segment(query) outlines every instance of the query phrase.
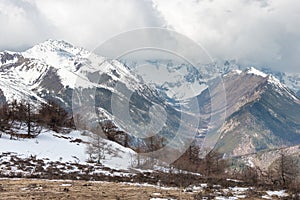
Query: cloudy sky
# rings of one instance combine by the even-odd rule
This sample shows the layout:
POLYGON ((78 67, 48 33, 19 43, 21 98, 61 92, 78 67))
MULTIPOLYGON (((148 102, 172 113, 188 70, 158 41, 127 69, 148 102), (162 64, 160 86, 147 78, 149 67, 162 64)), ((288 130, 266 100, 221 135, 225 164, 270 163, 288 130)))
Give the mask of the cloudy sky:
POLYGON ((214 59, 234 59, 245 65, 253 65, 261 67, 270 67, 281 71, 300 72, 300 0, 294 0, 173 0, 55 0, 0 0, 0 51, 7 50, 19 51, 50 38, 65 40, 75 45, 81 46, 91 50, 95 48, 100 44, 115 35, 138 28, 149 27, 163 27, 171 29, 185 35, 203 46, 214 59))

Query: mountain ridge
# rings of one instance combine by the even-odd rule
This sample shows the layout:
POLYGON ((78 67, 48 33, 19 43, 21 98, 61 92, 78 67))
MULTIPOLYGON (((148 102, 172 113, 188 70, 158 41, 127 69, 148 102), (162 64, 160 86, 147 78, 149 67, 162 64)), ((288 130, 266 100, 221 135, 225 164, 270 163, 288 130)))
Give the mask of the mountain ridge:
MULTIPOLYGON (((299 100, 294 93, 273 76, 253 68, 243 69, 233 61, 225 62, 221 65, 214 63, 198 68, 192 68, 186 65, 176 66, 169 63, 170 72, 181 73, 180 84, 177 83, 178 79, 173 79, 167 85, 163 82, 150 85, 127 66, 119 61, 102 57, 89 52, 79 47, 74 47, 70 44, 63 41, 48 40, 45 42, 37 45, 24 52, 0 52, 0 58, 1 62, 0 71, 1 78, 0 87, 6 100, 18 99, 19 100, 30 99, 36 102, 43 102, 47 99, 55 99, 71 111, 74 91, 79 95, 80 100, 93 103, 97 102, 95 115, 88 116, 87 121, 92 121, 101 115, 103 120, 115 120, 121 130, 126 132, 128 127, 122 121, 117 119, 111 108, 111 101, 112 95, 116 96, 120 106, 125 105, 124 102, 129 101, 131 116, 137 122, 147 125, 150 121, 150 108, 154 105, 159 105, 167 111, 167 119, 166 124, 161 135, 175 134, 180 122, 180 111, 177 96, 171 96, 167 94, 166 86, 170 88, 178 86, 185 88, 192 88, 194 84, 203 85, 207 84, 209 88, 200 88, 199 93, 195 93, 200 107, 200 113, 192 117, 200 117, 202 123, 198 127, 208 143, 210 139, 216 141, 217 149, 222 150, 227 154, 238 155, 237 151, 243 154, 261 150, 258 146, 263 144, 253 144, 253 140, 249 143, 249 134, 252 127, 245 123, 241 129, 241 119, 251 119, 256 120, 261 116, 265 116, 260 120, 267 121, 271 117, 281 116, 279 120, 282 125, 286 122, 293 124, 287 128, 293 136, 298 130, 299 122, 294 120, 297 116, 292 109, 294 105, 298 110, 299 100), (245 133, 242 140, 236 142, 231 150, 225 150, 221 143, 232 140, 233 128, 243 130, 246 126, 245 133), (219 110, 226 110, 226 116, 224 124, 220 127, 209 127, 210 114, 219 116, 219 110), (217 75, 223 79, 224 87, 214 84, 214 79, 217 75), (215 111, 211 109, 211 98, 215 98, 215 111), (126 97, 126 91, 133 92, 133 98, 126 97), (246 146, 248 142, 248 151, 244 151, 238 145, 246 146), (87 95, 96 92, 96 100, 87 95), (281 103, 278 109, 273 106, 277 101, 281 103), (292 118, 285 121, 281 118, 292 115, 292 118), (225 89, 226 100, 220 91, 225 89), (264 108, 265 113, 259 114, 258 110, 264 108), (288 110, 280 109, 286 105, 290 106, 288 110), (268 99, 274 99, 271 104, 268 99), (259 106, 253 110, 253 106, 259 106)), ((295 145, 287 140, 282 143, 277 142, 278 138, 270 125, 257 123, 252 125, 262 132, 268 130, 272 136, 269 146, 295 145)), ((187 95, 183 102, 188 106, 190 100, 187 95)), ((187 125, 186 134, 195 130, 187 125)), ((79 112, 87 113, 87 110, 79 110, 79 112)), ((159 110, 151 110, 156 113, 159 110)), ((159 117, 158 121, 163 119, 159 117)), ((276 123, 272 121, 267 123, 276 123)))

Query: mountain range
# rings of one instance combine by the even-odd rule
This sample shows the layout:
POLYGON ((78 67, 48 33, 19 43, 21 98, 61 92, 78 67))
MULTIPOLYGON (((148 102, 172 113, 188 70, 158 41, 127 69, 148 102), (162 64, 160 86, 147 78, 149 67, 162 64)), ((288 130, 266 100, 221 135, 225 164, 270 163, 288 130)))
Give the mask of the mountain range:
MULTIPOLYGON (((90 126, 94 126, 95 122, 111 120, 119 130, 128 133, 131 137, 131 145, 135 146, 135 138, 149 136, 150 132, 156 132, 155 128, 159 127, 158 135, 168 141, 173 141, 176 137, 176 143, 183 143, 190 133, 197 132, 196 136, 206 148, 215 149, 230 157, 251 154, 267 150, 300 145, 300 101, 297 95, 300 95, 300 75, 274 72, 268 69, 244 68, 234 61, 226 61, 222 63, 209 63, 204 66, 191 66, 187 64, 175 64, 170 61, 154 60, 146 61, 149 66, 154 66, 152 74, 127 61, 115 60, 97 55, 63 41, 48 40, 22 52, 12 52, 8 51, 0 52, 0 104, 14 99, 34 102, 36 106, 50 99, 56 101, 67 110, 79 114, 90 126), (212 123, 212 119, 223 118, 219 123, 212 123), (177 138, 176 134, 180 129, 182 137, 177 138), (163 77, 152 78, 161 73, 163 77), (221 76, 221 85, 219 80, 221 76)), ((118 142, 122 144, 121 137, 118 142)))

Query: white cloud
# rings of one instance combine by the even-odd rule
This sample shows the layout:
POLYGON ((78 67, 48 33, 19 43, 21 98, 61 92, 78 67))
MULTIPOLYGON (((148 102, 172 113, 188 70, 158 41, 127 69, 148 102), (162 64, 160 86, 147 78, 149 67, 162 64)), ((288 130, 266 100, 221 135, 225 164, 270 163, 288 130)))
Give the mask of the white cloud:
POLYGON ((0 0, 0 24, 1 28, 0 49, 4 50, 8 48, 17 50, 25 46, 29 46, 49 38, 62 39, 85 48, 92 49, 100 43, 116 34, 136 28, 141 27, 156 26, 160 26, 160 21, 156 12, 152 6, 152 2, 148 0, 128 0, 124 1, 114 0, 104 0, 100 1, 96 0, 78 0, 75 2, 71 0, 63 0, 59 1, 49 0, 0 0))
POLYGON ((300 62, 299 56, 300 54, 300 28, 298 20, 300 19, 300 2, 297 0, 258 0, 254 1, 246 0, 185 0, 187 1, 175 0, 171 1, 165 0, 154 0, 156 8, 160 11, 168 26, 192 38, 203 45, 213 58, 230 59, 236 59, 246 65, 255 64, 253 65, 268 66, 283 71, 288 70, 292 71, 299 70, 300 62))
POLYGON ((45 17, 39 11, 35 4, 31 1, 5 0, 0 0, 0 24, 1 30, 0 45, 0 49, 5 49, 14 50, 17 48, 21 48, 30 45, 32 45, 32 41, 35 40, 39 41, 40 39, 51 37, 51 32, 49 32, 52 28, 45 17))
POLYGON ((124 1, 116 0, 104 0, 100 1, 96 0, 79 0, 75 3, 71 0, 58 1, 48 0, 36 1, 37 5, 41 11, 47 16, 60 32, 61 36, 68 41, 90 48, 96 47, 101 42, 111 37, 116 34, 136 28, 148 26, 159 26, 160 22, 156 15, 156 14, 152 7, 152 2, 145 0, 128 0, 124 1))
POLYGON ((92 49, 102 42, 119 33, 141 27, 161 27, 166 26, 188 36, 205 47, 212 57, 219 59, 235 59, 239 62, 248 65, 268 66, 283 71, 299 71, 300 57, 300 28, 299 24, 300 14, 300 1, 296 0, 186 0, 91 0, 79 0, 75 2, 71 0, 0 0, 0 24, 1 28, 0 49, 19 50, 49 38, 65 40, 79 46, 92 49))

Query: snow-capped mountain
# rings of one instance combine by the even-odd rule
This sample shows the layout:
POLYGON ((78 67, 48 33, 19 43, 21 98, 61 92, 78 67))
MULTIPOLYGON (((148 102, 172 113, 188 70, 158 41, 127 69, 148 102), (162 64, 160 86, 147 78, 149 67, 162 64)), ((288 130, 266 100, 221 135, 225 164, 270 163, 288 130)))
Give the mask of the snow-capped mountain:
POLYGON ((300 74, 298 73, 294 73, 280 72, 272 71, 271 69, 265 68, 264 67, 263 71, 269 74, 271 74, 273 75, 280 80, 280 82, 284 83, 287 87, 294 91, 299 97, 300 95, 300 74))
POLYGON ((49 93, 60 94, 67 88, 74 89, 78 85, 82 88, 90 88, 95 86, 107 89, 112 91, 116 82, 121 82, 131 89, 141 89, 140 82, 124 65, 117 61, 108 59, 91 53, 81 48, 75 47, 63 41, 47 40, 46 42, 39 44, 24 52, 17 53, 13 52, 0 52, 1 68, 1 87, 5 96, 9 99, 24 99, 27 97, 31 97, 40 101, 44 93, 49 93), (100 80, 93 80, 92 75, 98 73, 100 80), (106 79, 104 82, 101 78, 106 79))
POLYGON ((300 101, 294 92, 279 80, 275 73, 268 73, 259 70, 253 67, 245 68, 239 65, 235 61, 217 62, 201 66, 193 66, 186 64, 176 64, 171 61, 161 60, 153 60, 139 64, 126 62, 142 77, 146 77, 145 81, 153 86, 158 90, 164 92, 170 99, 189 99, 189 94, 192 93, 190 89, 199 89, 196 95, 198 99, 201 113, 199 116, 205 119, 209 119, 209 116, 215 116, 211 118, 220 118, 220 123, 223 114, 225 122, 221 124, 216 124, 204 123, 204 129, 200 131, 200 136, 205 135, 204 147, 213 146, 218 150, 232 156, 248 154, 267 149, 275 149, 300 143, 299 127, 300 123, 299 118, 300 101), (224 86, 219 84, 215 85, 214 81, 217 77, 221 77, 224 86))
MULTIPOLYGON (((92 124, 101 120, 112 120, 118 127, 114 134, 124 131, 128 133, 145 133, 155 129, 138 129, 137 126, 146 127, 153 122, 162 126, 158 136, 172 139, 181 125, 181 135, 188 135, 192 132, 201 132, 208 144, 210 139, 218 142, 218 148, 222 150, 223 145, 227 145, 229 141, 236 141, 230 145, 233 149, 225 149, 224 152, 236 155, 236 151, 247 153, 270 147, 278 147, 282 145, 289 145, 299 142, 300 110, 299 100, 294 93, 273 76, 260 71, 254 68, 249 68, 245 70, 234 61, 227 61, 223 63, 216 62, 202 66, 192 66, 188 64, 176 64, 171 61, 147 61, 146 68, 125 61, 126 64, 91 53, 81 48, 74 46, 63 41, 48 40, 23 52, 11 52, 5 51, 0 53, 0 100, 30 100, 38 103, 51 99, 58 102, 70 111, 76 112, 82 115, 85 120, 92 124), (210 118, 222 118, 222 113, 226 114, 222 124, 209 124, 210 118), (251 140, 251 144, 248 150, 242 151, 236 146, 251 140), (191 97, 196 97, 199 108, 199 113, 195 113, 191 97), (188 120, 182 122, 183 114, 188 119, 198 119, 196 127, 188 120), (128 113, 126 120, 122 119, 122 113, 126 107, 128 113), (220 85, 216 80, 220 76, 224 85, 220 85), (243 129, 243 134, 238 133, 243 129), (165 113, 160 111, 165 109, 165 113), (127 121, 128 117, 132 121, 127 121)), ((123 143, 121 136, 119 142, 123 143)))
POLYGON ((24 52, 1 52, 0 57, 1 62, 0 69, 0 88, 7 101, 17 100, 34 101, 36 105, 49 99, 56 101, 70 111, 72 110, 74 115, 80 114, 82 119, 91 126, 96 124, 98 120, 106 121, 111 119, 119 128, 118 133, 122 131, 134 134, 146 134, 148 124, 155 126, 163 121, 160 134, 170 137, 175 133, 180 121, 180 113, 160 96, 160 92, 147 85, 123 64, 116 60, 112 60, 89 52, 81 48, 75 47, 63 41, 47 40, 46 42, 39 44, 24 52), (166 115, 158 115, 160 109, 165 109, 166 115), (128 112, 129 116, 122 118, 122 114, 128 112), (128 124, 126 118, 131 119, 128 124), (143 128, 137 130, 137 126, 143 128), (157 114, 154 119, 154 112, 157 114))
MULTIPOLYGON (((120 60, 127 65, 148 84, 149 84, 166 94, 170 99, 187 99, 195 94, 200 94, 203 90, 207 88, 207 81, 211 80, 219 76, 222 76, 231 72, 234 71, 246 70, 248 67, 239 64, 234 60, 230 60, 222 62, 221 61, 217 61, 203 65, 193 66, 188 63, 178 63, 171 60, 148 60, 135 62, 128 60, 120 60), (189 91, 194 89, 194 94, 189 91)), ((256 68, 261 70, 261 73, 270 74, 276 78, 299 96, 300 94, 300 74, 296 73, 277 72, 267 68, 256 68)))
POLYGON ((296 95, 276 78, 272 75, 269 75, 252 67, 242 71, 234 71, 224 76, 224 84, 226 92, 226 120, 218 130, 216 135, 219 139, 215 147, 217 150, 232 156, 244 155, 258 152, 263 150, 280 148, 288 146, 298 145, 300 142, 300 100, 296 95))
POLYGON ((26 99, 29 97, 41 100, 35 93, 30 90, 34 88, 38 85, 41 80, 41 78, 46 71, 48 71, 49 67, 48 65, 37 60, 32 60, 25 58, 19 53, 7 52, 0 53, 1 61, 1 68, 0 75, 1 73, 0 86, 2 91, 7 100, 15 99, 19 100, 26 99), (34 67, 38 65, 38 68, 34 67))
POLYGON ((136 74, 142 78, 147 84, 151 85, 171 99, 182 100, 197 96, 204 90, 208 87, 206 83, 210 80, 223 75, 232 71, 233 70, 240 70, 242 67, 233 60, 232 61, 218 62, 209 63, 205 65, 194 66, 189 63, 179 63, 172 60, 148 60, 136 62, 125 60, 120 61, 124 63, 130 67, 134 72, 136 74))

